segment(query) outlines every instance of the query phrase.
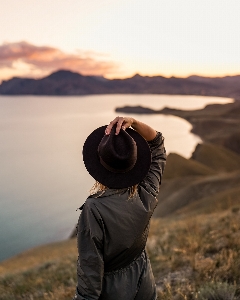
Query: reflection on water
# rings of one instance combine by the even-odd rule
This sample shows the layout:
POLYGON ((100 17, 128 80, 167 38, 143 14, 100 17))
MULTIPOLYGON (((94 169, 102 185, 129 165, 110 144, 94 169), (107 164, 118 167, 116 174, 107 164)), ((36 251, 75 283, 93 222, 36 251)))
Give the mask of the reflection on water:
MULTIPOLYGON (((187 109, 203 108, 207 103, 226 103, 232 100, 213 97, 181 96, 149 95, 102 95, 100 96, 70 97, 38 97, 32 96, 0 97, 0 166, 0 203, 1 207, 0 214, 0 260, 11 256, 33 246, 62 239, 67 238, 77 221, 79 214, 76 210, 85 200, 93 181, 85 169, 81 157, 82 146, 89 133, 97 127, 106 124, 117 115, 114 111, 115 107, 127 105, 142 105, 156 109, 160 109, 166 106, 187 109)), ((162 132, 165 138, 165 144, 168 152, 176 152, 189 158, 196 145, 201 139, 190 133, 191 125, 184 120, 173 116, 151 115, 134 116, 162 132)))

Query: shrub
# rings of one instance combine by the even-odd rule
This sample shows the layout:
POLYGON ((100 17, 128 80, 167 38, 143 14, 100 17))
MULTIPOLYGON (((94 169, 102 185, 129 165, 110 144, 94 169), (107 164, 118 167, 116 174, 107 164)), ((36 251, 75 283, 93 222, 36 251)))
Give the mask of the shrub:
POLYGON ((237 295, 237 290, 236 285, 231 285, 226 282, 219 282, 213 283, 215 282, 210 282, 200 288, 197 298, 197 299, 202 300, 231 300, 240 299, 237 295))

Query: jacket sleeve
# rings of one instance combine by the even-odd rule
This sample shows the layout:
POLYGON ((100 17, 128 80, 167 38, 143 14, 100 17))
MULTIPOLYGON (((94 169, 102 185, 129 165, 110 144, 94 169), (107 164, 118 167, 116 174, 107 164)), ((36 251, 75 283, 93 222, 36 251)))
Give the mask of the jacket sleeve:
POLYGON ((102 251, 102 244, 103 232, 101 226, 101 218, 96 208, 93 203, 89 203, 87 198, 78 222, 77 229, 78 260, 77 261, 77 282, 76 293, 73 299, 78 300, 92 300, 99 299, 101 293, 102 287, 102 282, 104 271, 104 265, 102 251))
POLYGON ((148 141, 149 146, 151 152, 152 160, 149 171, 143 180, 139 185, 141 190, 143 188, 147 193, 151 195, 155 198, 158 195, 162 177, 163 173, 166 163, 166 153, 164 145, 164 138, 162 137, 162 133, 158 132, 156 136, 152 141, 148 141))

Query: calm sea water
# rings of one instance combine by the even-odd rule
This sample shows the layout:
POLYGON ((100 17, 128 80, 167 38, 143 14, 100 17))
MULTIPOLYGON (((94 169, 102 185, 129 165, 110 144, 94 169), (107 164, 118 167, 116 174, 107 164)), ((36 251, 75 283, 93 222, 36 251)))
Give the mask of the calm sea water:
MULTIPOLYGON (((141 105, 156 109, 160 109, 166 106, 175 108, 190 109, 201 108, 210 103, 225 103, 233 101, 226 98, 191 96, 145 95, 103 95, 99 96, 46 97, 28 96, 0 96, 0 236, 0 261, 29 248, 45 243, 65 239, 69 236, 77 221, 79 214, 76 210, 85 200, 93 183, 92 179, 83 166, 81 153, 83 144, 89 133, 97 127, 107 124, 116 116, 115 108, 124 105, 141 105)), ((135 116, 142 121, 147 123, 163 133, 167 152, 175 152, 189 158, 197 143, 201 142, 200 138, 190 133, 191 125, 184 120, 172 116, 150 115, 135 116)))

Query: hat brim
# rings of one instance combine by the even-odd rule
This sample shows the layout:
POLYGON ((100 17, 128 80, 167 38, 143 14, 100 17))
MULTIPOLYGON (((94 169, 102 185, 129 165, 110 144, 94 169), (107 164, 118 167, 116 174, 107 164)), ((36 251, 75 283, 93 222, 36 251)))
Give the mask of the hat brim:
POLYGON ((83 160, 86 168, 90 175, 96 180, 105 186, 109 188, 125 188, 130 187, 141 182, 142 180, 147 174, 149 170, 151 162, 151 154, 149 146, 145 139, 137 132, 131 128, 127 128, 126 131, 135 141, 137 145, 137 160, 134 166, 130 171, 123 173, 114 173, 106 169, 100 162, 97 149, 100 142, 105 134, 105 130, 108 125, 105 125, 94 130, 87 138, 84 144, 83 149, 83 160))

